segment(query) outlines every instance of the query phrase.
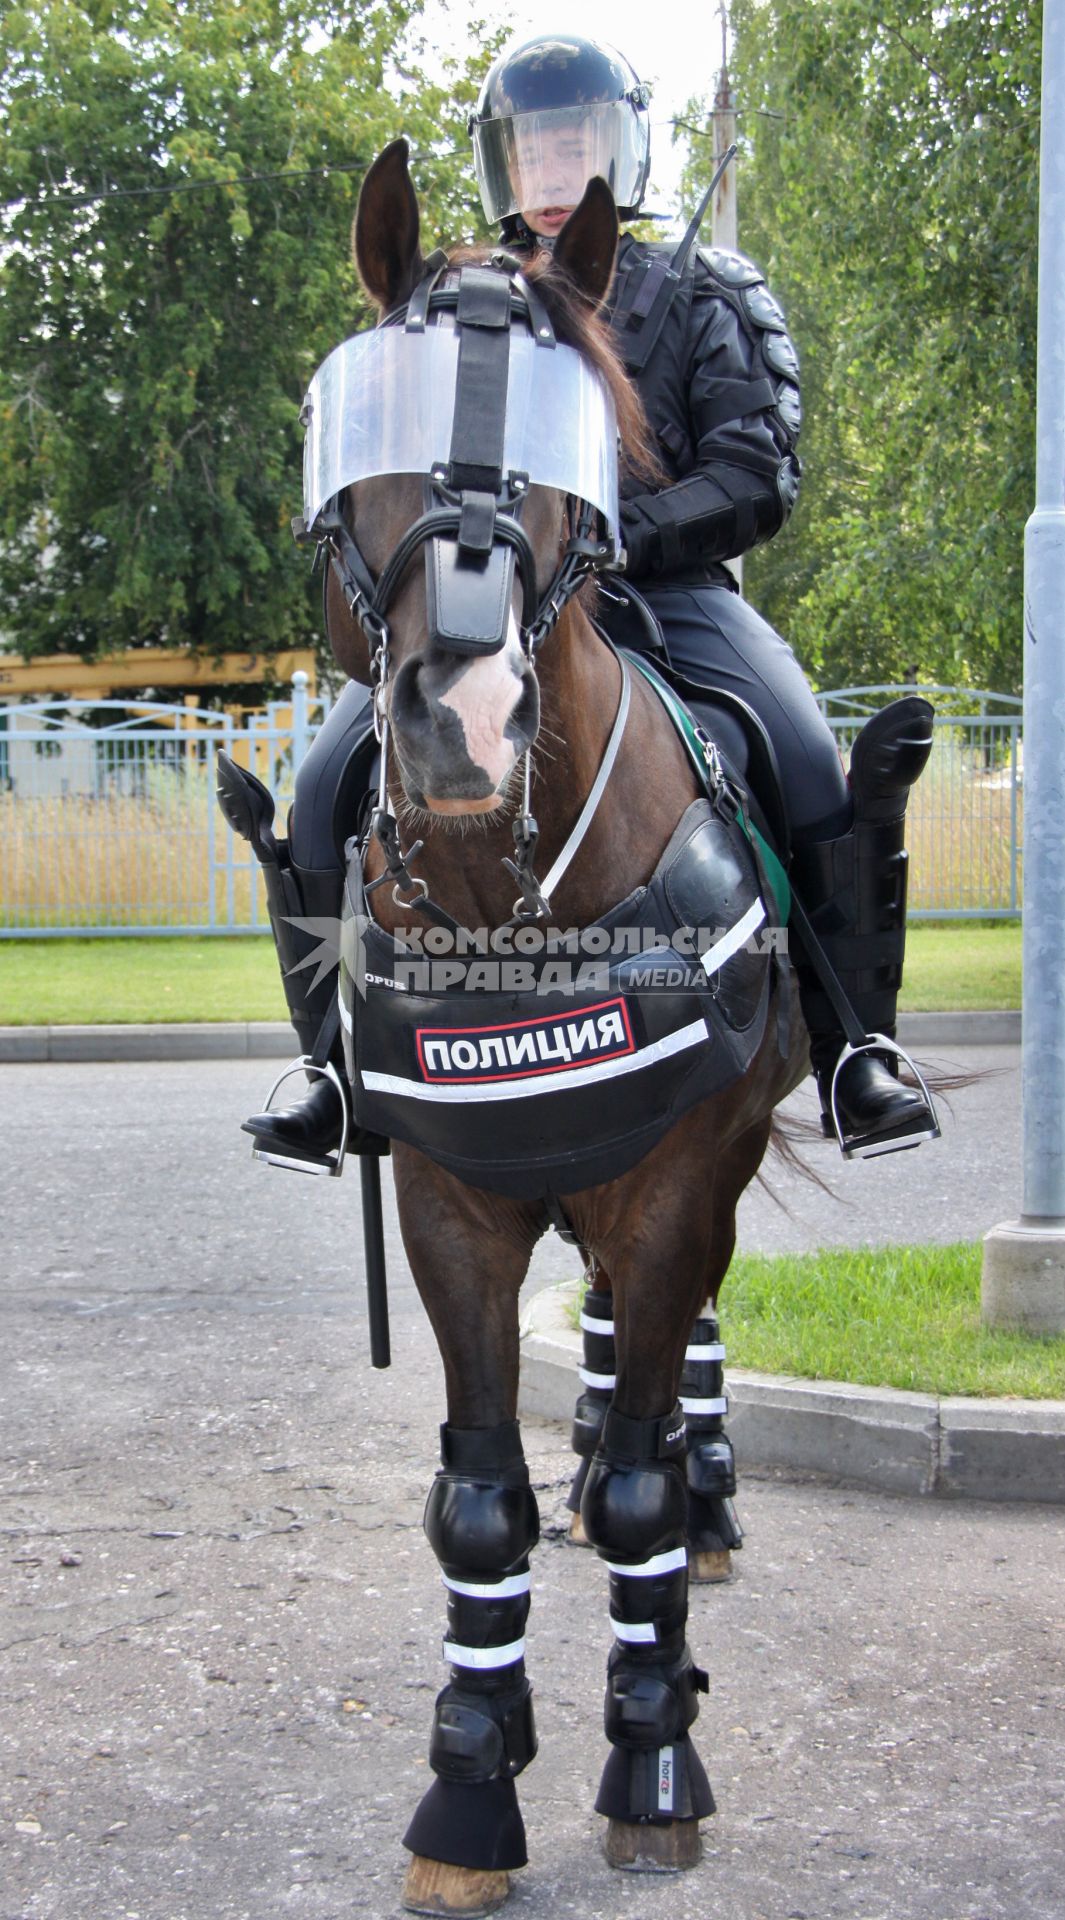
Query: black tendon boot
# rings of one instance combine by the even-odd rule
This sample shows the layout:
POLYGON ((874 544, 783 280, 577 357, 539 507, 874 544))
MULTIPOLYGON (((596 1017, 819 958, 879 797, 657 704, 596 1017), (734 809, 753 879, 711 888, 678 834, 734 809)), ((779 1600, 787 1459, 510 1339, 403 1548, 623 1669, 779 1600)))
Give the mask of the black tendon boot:
MULTIPOLYGON (((289 1012, 305 1059, 310 1056, 335 1002, 338 977, 338 942, 343 876, 338 868, 321 871, 298 868, 291 860, 286 842, 277 840, 272 829, 274 802, 269 790, 221 751, 218 756, 218 799, 229 825, 250 843, 262 868, 269 913, 289 1012)), ((309 1085, 303 1099, 282 1109, 253 1115, 242 1127, 254 1137, 256 1156, 268 1162, 313 1173, 338 1172, 338 1153, 346 1131, 348 1098, 341 1046, 336 1041, 322 1067, 308 1075, 309 1085)), ((359 1136, 358 1151, 375 1151, 370 1136, 359 1136)))
POLYGON ((595 1805, 611 1822, 607 1840, 607 1858, 616 1866, 680 1867, 694 1864, 698 1856, 698 1821, 714 1811, 713 1796, 688 1732, 698 1713, 698 1693, 707 1691, 707 1675, 693 1664, 686 1638, 688 1568, 684 1538, 688 1509, 683 1412, 678 1404, 668 1416, 654 1420, 633 1420, 611 1407, 604 1420, 601 1441, 588 1472, 581 1508, 587 1537, 609 1566, 610 1612, 615 1641, 609 1656, 603 1728, 611 1745, 595 1805))
POLYGON ((539 1520, 516 1420, 491 1428, 460 1429, 447 1424, 441 1429, 442 1464, 426 1503, 424 1530, 439 1562, 447 1593, 447 1632, 443 1650, 450 1667, 449 1681, 437 1697, 428 1759, 435 1778, 415 1812, 402 1842, 417 1858, 404 1894, 404 1904, 416 1911, 440 1913, 452 1909, 416 1898, 426 1861, 482 1872, 504 1873, 527 1864, 525 1833, 514 1781, 535 1756, 537 1747, 530 1688, 524 1668, 524 1632, 530 1604, 529 1555, 539 1537, 539 1520))
POLYGON ((915 695, 891 703, 868 722, 854 742, 850 764, 855 816, 851 831, 842 838, 796 847, 792 871, 796 889, 827 958, 868 1039, 885 1043, 853 1050, 846 1040, 840 1015, 806 956, 798 956, 798 977, 826 1134, 837 1137, 845 1157, 870 1157, 939 1137, 939 1127, 927 1087, 902 1086, 897 1078, 900 1050, 894 1045, 896 1010, 904 953, 908 857, 903 844, 908 791, 925 766, 932 744, 932 706, 915 695))
POLYGON ((731 1577, 730 1553, 742 1546, 743 1534, 735 1509, 736 1472, 733 1448, 724 1427, 729 1405, 722 1374, 725 1355, 718 1319, 708 1306, 696 1321, 690 1336, 679 1391, 685 1418, 687 1449, 689 1567, 693 1581, 718 1582, 731 1577))
POLYGON ((571 1445, 579 1460, 567 1500, 568 1509, 574 1517, 571 1527, 571 1539, 584 1543, 583 1525, 580 1521, 581 1500, 591 1460, 598 1446, 606 1413, 613 1397, 616 1363, 613 1315, 613 1295, 609 1292, 596 1290, 589 1284, 583 1296, 581 1313, 582 1361, 578 1371, 582 1389, 576 1404, 571 1435, 571 1445))

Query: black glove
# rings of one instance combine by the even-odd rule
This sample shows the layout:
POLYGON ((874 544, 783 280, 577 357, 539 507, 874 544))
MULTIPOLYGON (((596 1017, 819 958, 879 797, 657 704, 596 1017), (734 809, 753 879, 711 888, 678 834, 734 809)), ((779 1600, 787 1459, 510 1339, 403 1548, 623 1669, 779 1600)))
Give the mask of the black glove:
POLYGON ((626 575, 633 578, 656 571, 661 563, 661 542, 659 532, 651 520, 634 501, 621 503, 620 514, 621 541, 626 553, 626 575))

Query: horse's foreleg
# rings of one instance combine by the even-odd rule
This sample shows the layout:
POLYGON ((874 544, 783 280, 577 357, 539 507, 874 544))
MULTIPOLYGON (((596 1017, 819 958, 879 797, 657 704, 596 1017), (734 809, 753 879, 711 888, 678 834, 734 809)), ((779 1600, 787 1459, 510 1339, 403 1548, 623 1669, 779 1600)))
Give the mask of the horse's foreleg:
POLYGON ((731 1578, 731 1553, 742 1545, 743 1533, 735 1510, 736 1470, 733 1447, 726 1430, 728 1402, 724 1384, 725 1349, 716 1310, 718 1292, 736 1247, 736 1203, 761 1164, 770 1134, 771 1115, 749 1129, 719 1156, 715 1174, 715 1213, 707 1266, 707 1302, 689 1337, 680 1389, 687 1433, 688 1529, 690 1576, 694 1582, 715 1583, 731 1578))
POLYGON ((700 1854, 698 1821, 714 1811, 713 1795, 689 1734, 708 1678, 693 1663, 686 1637, 688 1594, 686 1530, 688 1517, 684 1416, 677 1397, 688 1336, 705 1293, 713 1208, 712 1183, 682 1173, 667 1185, 651 1163, 588 1210, 588 1238, 613 1282, 616 1380, 582 1498, 581 1514, 588 1539, 608 1565, 614 1643, 608 1658, 604 1726, 611 1745, 595 1805, 608 1819, 607 1854, 613 1865, 661 1869, 693 1866, 700 1854))
POLYGON ((479 1196, 458 1195, 439 1169, 419 1175, 415 1206, 404 1207, 405 1170, 398 1169, 404 1239, 415 1278, 435 1329, 445 1366, 449 1418, 441 1430, 441 1466, 429 1493, 424 1524, 447 1590, 447 1683, 437 1698, 428 1754, 434 1780, 416 1810, 403 1841, 413 1855, 402 1897, 408 1909, 436 1914, 487 1913, 508 1896, 508 1872, 527 1863, 525 1836, 514 1781, 537 1751, 530 1690, 524 1667, 524 1631, 529 1608, 529 1554, 538 1537, 539 1522, 515 1415, 518 1365, 517 1296, 532 1242, 504 1229, 479 1196))
POLYGON ((581 1504, 586 1535, 610 1568, 610 1617, 616 1639, 608 1659, 604 1728, 611 1745, 595 1805, 610 1821, 606 1851, 613 1865, 668 1867, 692 1866, 699 1857, 698 1820, 714 1811, 712 1792, 688 1732, 698 1713, 697 1693, 707 1689, 707 1676, 694 1666, 687 1643, 687 1489, 684 1468, 684 1425, 679 1403, 669 1414, 652 1419, 635 1419, 611 1407, 605 1417, 600 1443, 590 1467, 581 1504))
POLYGON ((482 1913, 507 1896, 507 1871, 526 1865, 525 1832, 513 1781, 537 1752, 530 1690, 524 1667, 524 1631, 529 1608, 529 1554, 539 1535, 538 1516, 516 1420, 490 1428, 442 1427, 442 1465, 430 1491, 424 1529, 439 1561, 447 1595, 447 1633, 443 1651, 450 1664, 448 1682, 437 1698, 428 1758, 436 1777, 415 1812, 403 1842, 414 1854, 404 1893, 404 1904, 416 1911, 482 1913), (441 1878, 441 1864, 461 1870, 441 1878))

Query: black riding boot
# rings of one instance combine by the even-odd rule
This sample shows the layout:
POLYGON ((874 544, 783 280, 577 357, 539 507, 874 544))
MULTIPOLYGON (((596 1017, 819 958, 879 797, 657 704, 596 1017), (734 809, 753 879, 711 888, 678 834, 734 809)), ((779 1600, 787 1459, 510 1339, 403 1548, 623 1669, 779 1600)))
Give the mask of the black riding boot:
MULTIPOLYGON (((933 708, 922 698, 908 695, 876 714, 859 733, 850 756, 855 818, 850 833, 835 840, 795 848, 792 871, 795 888, 824 951, 867 1037, 893 1043, 904 952, 908 857, 903 844, 907 798, 931 751, 933 708)), ((826 1135, 837 1137, 846 1157, 866 1157, 913 1146, 940 1135, 935 1113, 926 1089, 899 1084, 899 1052, 891 1045, 850 1052, 839 1013, 805 955, 796 955, 802 1003, 826 1135)))
MULTIPOLYGON (((262 867, 269 914, 291 1018, 304 1056, 310 1056, 336 996, 338 977, 338 943, 343 881, 340 869, 310 870, 293 865, 286 842, 277 840, 272 830, 274 801, 266 787, 222 752, 218 756, 218 799, 229 824, 250 843, 262 867)), ((341 1047, 335 1043, 328 1060, 336 1075, 320 1071, 308 1075, 309 1085, 303 1097, 285 1108, 253 1115, 242 1126, 255 1140, 258 1157, 309 1172, 333 1173, 344 1130, 348 1093, 341 1047)), ((360 1150, 370 1150, 370 1136, 360 1136, 360 1150)))

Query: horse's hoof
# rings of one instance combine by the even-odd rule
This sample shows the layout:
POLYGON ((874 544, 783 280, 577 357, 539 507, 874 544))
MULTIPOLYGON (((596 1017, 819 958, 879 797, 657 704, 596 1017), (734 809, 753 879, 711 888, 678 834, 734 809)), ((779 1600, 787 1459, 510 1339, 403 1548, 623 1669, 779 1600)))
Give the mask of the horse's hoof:
POLYGON ((465 1916, 467 1920, 493 1912, 505 1902, 510 1892, 509 1874, 501 1870, 475 1870, 436 1861, 415 1855, 411 1859, 405 1879, 402 1898, 403 1907, 411 1912, 436 1916, 465 1916))
POLYGON ((612 1867, 633 1872, 669 1873, 687 1870, 697 1865, 703 1855, 698 1819, 661 1823, 632 1823, 609 1819, 604 1845, 607 1861, 612 1867))
POLYGON ((692 1583, 699 1584, 721 1583, 729 1581, 734 1577, 732 1550, 726 1549, 691 1552, 689 1558, 689 1577, 692 1583))
POLYGON ((588 1546, 589 1542, 583 1524, 581 1515, 579 1510, 572 1515, 568 1537, 571 1543, 581 1546, 588 1546))

